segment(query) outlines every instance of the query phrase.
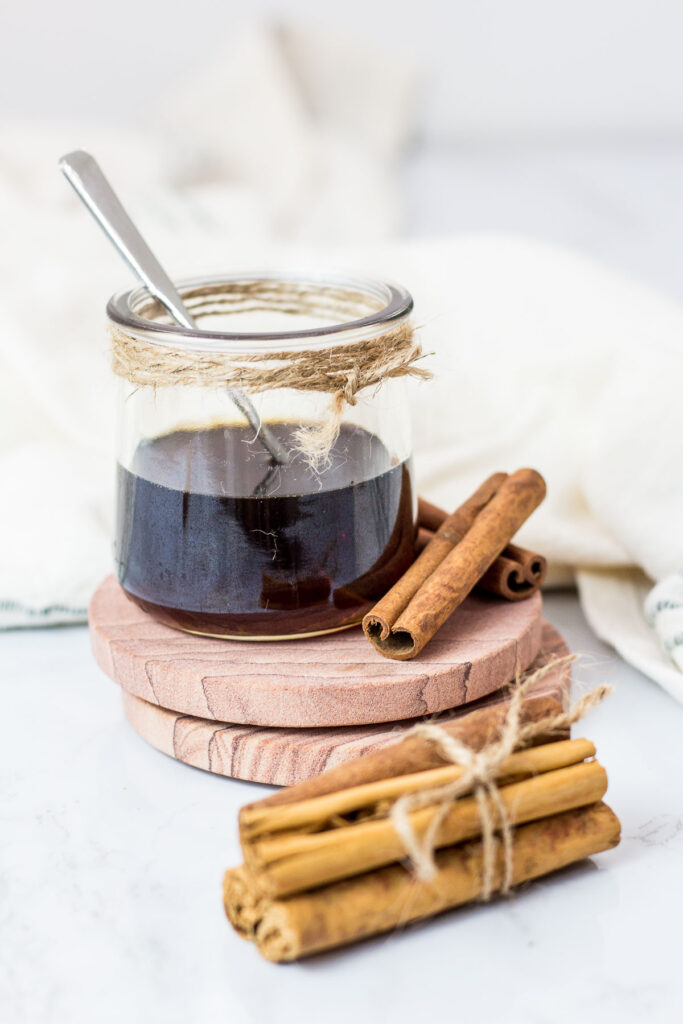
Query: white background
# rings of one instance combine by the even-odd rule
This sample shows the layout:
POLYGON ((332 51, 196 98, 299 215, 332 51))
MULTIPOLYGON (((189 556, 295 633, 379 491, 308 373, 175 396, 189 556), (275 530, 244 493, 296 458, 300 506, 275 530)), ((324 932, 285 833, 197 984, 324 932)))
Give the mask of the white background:
POLYGON ((63 147, 89 146, 89 125, 156 126, 163 98, 193 77, 208 60, 224 53, 248 24, 280 20, 333 32, 369 50, 382 46, 406 60, 419 76, 412 144, 402 172, 406 207, 403 228, 406 234, 439 235, 468 230, 523 233, 576 248, 683 299, 683 5, 677 0, 373 0, 345 0, 344 5, 314 0, 249 0, 249 4, 235 0, 118 0, 115 6, 81 0, 30 0, 21 4, 0 0, 0 119, 26 119, 45 124, 83 122, 83 133, 69 131, 63 147))
POLYGON ((388 47, 425 69, 421 129, 430 139, 450 142, 507 137, 646 139, 680 139, 683 129, 683 5, 676 0, 419 0, 344 0, 344 4, 305 0, 275 3, 270 0, 163 0, 119 0, 113 5, 84 0, 28 0, 19 4, 3 0, 0 16, 0 112, 46 116, 93 116, 102 121, 139 123, 153 115, 159 95, 227 43, 244 20, 269 15, 328 25, 352 38, 366 38, 369 45, 388 47))

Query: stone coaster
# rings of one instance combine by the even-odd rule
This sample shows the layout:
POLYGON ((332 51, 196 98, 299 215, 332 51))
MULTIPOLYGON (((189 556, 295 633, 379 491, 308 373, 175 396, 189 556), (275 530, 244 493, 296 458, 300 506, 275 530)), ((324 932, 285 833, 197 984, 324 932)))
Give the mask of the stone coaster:
MULTIPOLYGON (((131 695, 123 690, 123 700, 126 717, 138 734, 157 749, 187 764, 221 775, 262 783, 290 785, 400 739, 416 723, 415 719, 386 725, 349 728, 285 729, 252 727, 221 723, 168 711, 131 695)), ((556 696, 559 710, 568 704, 571 667, 567 663, 550 672, 529 689, 529 694, 556 696)), ((535 663, 538 667, 554 656, 565 656, 568 651, 560 635, 544 622, 541 649, 535 663)), ((443 722, 465 715, 475 708, 507 700, 503 691, 484 698, 476 703, 442 714, 436 721, 443 722)))
POLYGON ((217 721, 273 727, 307 728, 392 722, 451 709, 493 692, 531 665, 540 648, 542 601, 538 593, 523 601, 511 603, 495 597, 469 596, 414 661, 400 662, 386 659, 366 640, 360 627, 326 636, 284 641, 249 643, 190 635, 158 623, 129 600, 113 576, 102 583, 93 597, 89 615, 93 652, 98 665, 127 692, 166 709, 217 721))

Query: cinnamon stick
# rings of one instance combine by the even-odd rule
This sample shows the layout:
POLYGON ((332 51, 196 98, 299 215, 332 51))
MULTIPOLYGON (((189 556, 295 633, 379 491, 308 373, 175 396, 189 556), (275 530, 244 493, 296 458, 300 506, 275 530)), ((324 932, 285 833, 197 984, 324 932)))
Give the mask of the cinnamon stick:
POLYGON ((501 473, 490 477, 467 502, 442 524, 433 540, 399 581, 363 620, 364 633, 381 653, 393 659, 406 660, 416 656, 485 574, 519 528, 545 497, 545 484, 540 474, 530 469, 522 469, 506 478, 501 473), (473 509, 477 509, 474 520, 463 536, 458 524, 471 516, 473 509))
POLYGON ((427 501, 425 498, 418 497, 418 526, 432 534, 436 532, 448 517, 448 513, 439 507, 427 501))
POLYGON ((237 934, 248 940, 252 940, 257 926, 262 918, 267 905, 267 901, 254 884, 253 879, 247 867, 243 865, 226 871, 223 880, 223 895, 226 914, 237 934))
POLYGON ((434 533, 431 531, 419 525, 418 528, 417 538, 415 544, 415 550, 416 554, 420 554, 434 538, 434 533))
MULTIPOLYGON (((395 620, 429 577, 442 563, 468 532, 478 516, 496 494, 507 478, 506 474, 498 473, 491 476, 451 515, 441 524, 431 542, 399 580, 378 603, 369 615, 373 616, 378 612, 388 620, 395 620)), ((362 627, 365 629, 365 618, 362 627)))
MULTIPOLYGON (((477 898, 481 893, 484 870, 482 841, 444 848, 435 854, 437 874, 432 882, 420 882, 400 865, 385 867, 282 900, 263 901, 259 909, 260 919, 252 932, 257 948, 266 959, 277 962, 290 961, 385 932, 419 919, 430 917, 477 898)), ((512 885, 520 884, 617 845, 620 835, 620 821, 606 804, 598 803, 516 827, 513 831, 512 885)), ((499 842, 496 849, 492 890, 500 890, 504 876, 504 852, 499 842)), ((227 912, 232 921, 235 913, 229 903, 231 889, 225 891, 227 912)))
POLYGON ((533 558, 533 565, 540 567, 533 573, 521 563, 508 557, 504 551, 494 562, 478 583, 478 588, 504 598, 509 601, 519 601, 528 597, 540 588, 545 578, 547 564, 544 558, 531 552, 527 553, 533 558))
POLYGON ((547 562, 545 558, 538 553, 525 549, 513 544, 509 544, 504 550, 503 555, 508 558, 522 565, 522 567, 530 580, 542 582, 545 577, 547 566, 547 562))
MULTIPOLYGON (((547 568, 547 561, 542 555, 509 543, 480 581, 477 587, 511 601, 523 600, 541 587, 545 579, 547 568)), ((416 545, 417 553, 421 552, 433 539, 434 534, 448 517, 448 512, 421 498, 418 501, 418 535, 416 545)))
MULTIPOLYGON (((509 544, 501 556, 496 559, 488 571, 477 584, 477 589, 483 590, 510 601, 517 601, 525 599, 538 590, 543 584, 547 569, 547 563, 545 558, 533 552, 522 549, 516 549, 525 555, 526 564, 507 556, 514 547, 509 544)), ((418 554, 430 543, 434 536, 429 530, 419 527, 415 550, 418 554)))

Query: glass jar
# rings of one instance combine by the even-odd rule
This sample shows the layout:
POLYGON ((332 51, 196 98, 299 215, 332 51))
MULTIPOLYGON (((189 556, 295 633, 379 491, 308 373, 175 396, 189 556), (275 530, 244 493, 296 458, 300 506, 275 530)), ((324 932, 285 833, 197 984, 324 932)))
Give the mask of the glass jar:
MULTIPOLYGON (((413 561, 416 530, 416 501, 411 470, 411 439, 404 377, 391 377, 354 395, 354 404, 341 403, 338 435, 323 459, 311 459, 301 447, 304 432, 322 430, 331 415, 331 394, 296 386, 283 387, 277 372, 267 389, 248 392, 254 410, 288 460, 277 462, 264 446, 263 431, 254 429, 235 403, 235 394, 223 384, 196 382, 181 372, 176 383, 163 374, 156 381, 153 358, 144 383, 120 380, 117 502, 115 556, 118 580, 131 599, 161 622, 192 633, 246 640, 294 638, 336 631, 355 625, 413 561)), ((333 359, 340 346, 366 342, 408 323, 413 301, 405 289, 384 283, 341 277, 323 279, 309 276, 262 273, 183 282, 177 287, 201 330, 176 327, 144 287, 116 294, 107 305, 109 322, 127 344, 141 342, 161 361, 167 353, 268 359, 271 352, 333 359)))

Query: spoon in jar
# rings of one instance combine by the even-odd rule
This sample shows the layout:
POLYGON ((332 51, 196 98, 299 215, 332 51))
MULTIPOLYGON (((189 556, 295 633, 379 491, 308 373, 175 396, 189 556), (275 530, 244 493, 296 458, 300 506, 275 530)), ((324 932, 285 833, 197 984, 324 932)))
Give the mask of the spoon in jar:
MULTIPOLYGON (((195 330, 199 329, 170 278, 156 258, 122 205, 94 157, 80 149, 61 157, 59 168, 120 254, 147 289, 165 308, 174 321, 183 327, 195 330)), ((289 454, 269 428, 262 423, 259 415, 248 395, 241 390, 227 389, 230 398, 255 431, 256 436, 277 463, 286 464, 289 460, 289 454)))

